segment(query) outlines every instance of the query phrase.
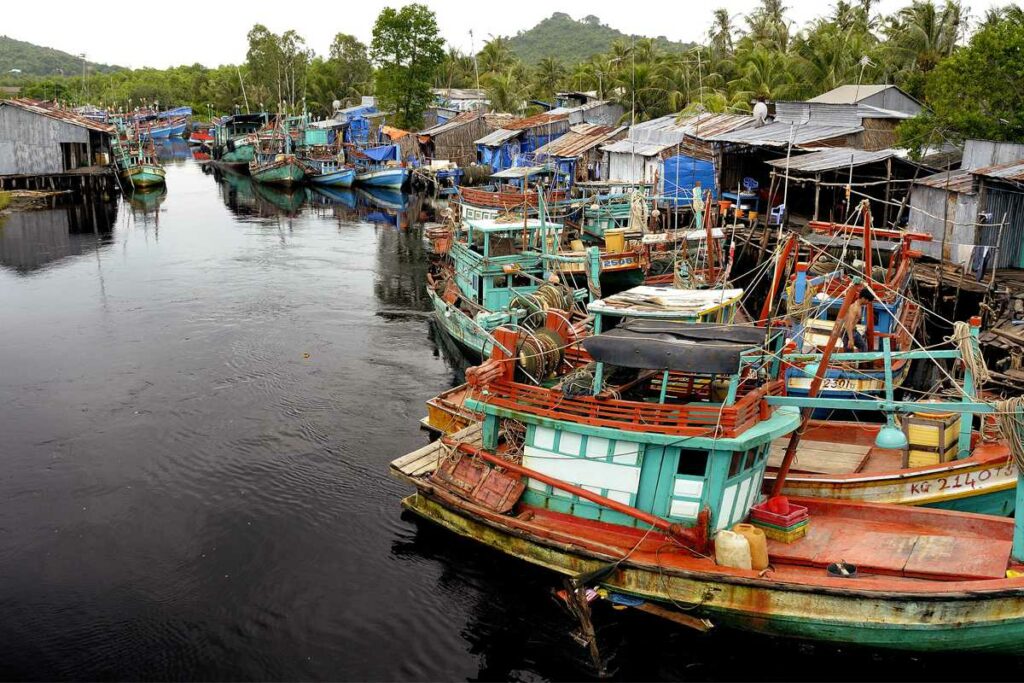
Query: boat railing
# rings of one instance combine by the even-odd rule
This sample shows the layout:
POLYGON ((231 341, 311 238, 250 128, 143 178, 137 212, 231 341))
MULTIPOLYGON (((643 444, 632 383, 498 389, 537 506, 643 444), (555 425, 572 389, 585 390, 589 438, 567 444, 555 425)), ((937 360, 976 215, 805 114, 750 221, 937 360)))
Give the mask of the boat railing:
POLYGON ((735 438, 757 423, 762 417, 762 400, 767 396, 780 396, 784 394, 784 381, 774 380, 757 387, 747 387, 746 393, 730 406, 712 403, 655 403, 589 396, 568 397, 557 391, 527 384, 500 380, 487 385, 487 393, 478 398, 480 402, 500 409, 533 415, 540 418, 567 421, 595 427, 602 427, 627 431, 698 437, 735 438))

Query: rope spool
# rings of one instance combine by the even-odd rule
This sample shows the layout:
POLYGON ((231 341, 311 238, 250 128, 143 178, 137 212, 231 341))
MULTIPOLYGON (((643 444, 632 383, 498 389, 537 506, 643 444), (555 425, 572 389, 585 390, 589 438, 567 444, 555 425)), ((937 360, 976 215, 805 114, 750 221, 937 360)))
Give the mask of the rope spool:
POLYGON ((528 313, 524 326, 530 319, 536 317, 532 314, 554 309, 566 311, 572 310, 574 299, 571 291, 564 287, 549 283, 544 283, 533 293, 515 295, 509 302, 510 308, 525 309, 528 313))
POLYGON ((563 359, 562 340, 556 332, 547 328, 539 328, 531 333, 522 335, 517 346, 517 368, 523 371, 527 376, 540 380, 548 378, 557 371, 563 359))

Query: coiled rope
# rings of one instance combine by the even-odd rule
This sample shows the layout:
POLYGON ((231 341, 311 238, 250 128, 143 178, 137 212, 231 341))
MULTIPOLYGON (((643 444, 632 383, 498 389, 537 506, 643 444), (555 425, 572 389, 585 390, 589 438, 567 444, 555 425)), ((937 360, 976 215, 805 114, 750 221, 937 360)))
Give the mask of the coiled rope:
POLYGON ((980 393, 981 387, 991 380, 991 374, 986 364, 977 339, 971 333, 971 326, 966 322, 959 321, 954 322, 953 333, 946 341, 955 345, 959 351, 966 368, 970 371, 974 379, 975 385, 974 389, 976 393, 980 393))
POLYGON ((634 190, 630 195, 630 207, 629 230, 634 231, 638 230, 642 232, 646 232, 649 215, 650 215, 647 203, 646 195, 640 191, 634 190))
POLYGON ((997 421, 1000 432, 1007 444, 1015 464, 1019 472, 1024 472, 1024 397, 1018 396, 996 402, 997 414, 997 421))

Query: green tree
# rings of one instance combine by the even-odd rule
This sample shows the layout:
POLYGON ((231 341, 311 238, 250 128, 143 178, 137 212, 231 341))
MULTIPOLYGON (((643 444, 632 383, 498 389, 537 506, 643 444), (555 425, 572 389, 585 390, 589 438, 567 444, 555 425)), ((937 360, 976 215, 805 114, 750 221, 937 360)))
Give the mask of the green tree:
POLYGON ((329 58, 326 63, 335 84, 333 92, 335 98, 345 103, 349 103, 370 90, 373 75, 373 71, 366 45, 350 34, 338 33, 334 38, 329 50, 329 58))
POLYGON ((423 113, 432 100, 431 87, 436 73, 445 58, 444 42, 439 33, 435 14, 424 5, 411 3, 398 10, 387 8, 381 11, 374 25, 370 56, 378 68, 375 77, 376 93, 381 104, 395 113, 395 124, 408 129, 422 125, 423 113))
POLYGON ((928 74, 925 89, 927 99, 932 111, 902 124, 899 129, 901 144, 917 152, 932 139, 960 141, 969 138, 981 138, 1004 141, 1024 142, 1024 93, 1020 86, 1024 79, 1024 22, 1010 19, 987 24, 971 38, 968 45, 957 50, 928 74))
POLYGON ((551 57, 545 57, 540 60, 533 71, 533 95, 539 99, 549 99, 554 97, 567 75, 567 71, 562 61, 551 57))

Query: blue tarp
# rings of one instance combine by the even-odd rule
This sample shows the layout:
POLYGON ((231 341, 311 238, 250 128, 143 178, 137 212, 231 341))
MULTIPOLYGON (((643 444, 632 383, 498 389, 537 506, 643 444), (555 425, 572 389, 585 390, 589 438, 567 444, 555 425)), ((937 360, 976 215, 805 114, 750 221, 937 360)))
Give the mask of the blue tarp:
POLYGON ((387 145, 360 150, 368 157, 376 161, 390 161, 388 160, 400 161, 398 147, 394 145, 387 145))
POLYGON ((676 206, 688 206, 692 202, 693 190, 696 180, 700 181, 704 192, 711 189, 713 197, 718 198, 715 169, 712 162, 698 159, 685 155, 678 155, 664 160, 663 183, 662 194, 666 200, 676 206))

